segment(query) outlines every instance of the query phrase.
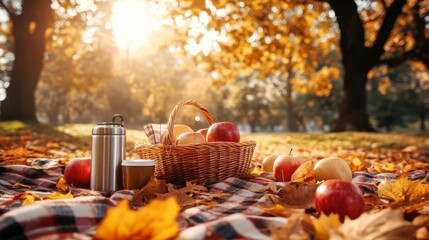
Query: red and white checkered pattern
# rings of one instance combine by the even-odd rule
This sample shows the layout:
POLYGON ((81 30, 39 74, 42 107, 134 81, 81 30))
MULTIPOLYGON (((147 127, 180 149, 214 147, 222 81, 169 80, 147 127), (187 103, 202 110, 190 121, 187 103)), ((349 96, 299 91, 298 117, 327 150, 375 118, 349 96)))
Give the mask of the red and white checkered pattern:
MULTIPOLYGON (((84 192, 83 196, 70 199, 49 200, 37 201, 33 204, 22 207, 22 200, 17 197, 25 191, 35 191, 39 194, 48 194, 54 191, 56 182, 62 175, 63 168, 59 167, 36 168, 25 166, 1 166, 0 171, 0 239, 20 239, 24 238, 35 239, 41 238, 46 239, 90 239, 99 223, 105 215, 108 207, 114 206, 122 199, 132 199, 133 191, 123 190, 112 193, 103 193, 82 189, 72 188, 73 195, 84 192), (12 188, 13 184, 18 182, 33 187, 31 188, 12 188)), ((211 198, 217 204, 201 205, 182 211, 177 220, 181 231, 178 239, 269 239, 270 233, 268 224, 280 225, 286 222, 286 218, 270 216, 257 206, 273 196, 267 191, 263 192, 259 191, 274 179, 267 174, 262 176, 250 179, 241 179, 232 177, 208 187, 209 192, 201 197, 220 196, 211 198)), ((395 179, 396 175, 391 173, 375 174, 370 174, 366 172, 355 172, 353 176, 353 182, 366 192, 373 193, 377 190, 376 184, 386 178, 395 179)), ((409 173, 410 179, 420 179, 427 178, 427 172, 419 170, 409 173)), ((282 187, 286 183, 276 182, 277 187, 282 187)))

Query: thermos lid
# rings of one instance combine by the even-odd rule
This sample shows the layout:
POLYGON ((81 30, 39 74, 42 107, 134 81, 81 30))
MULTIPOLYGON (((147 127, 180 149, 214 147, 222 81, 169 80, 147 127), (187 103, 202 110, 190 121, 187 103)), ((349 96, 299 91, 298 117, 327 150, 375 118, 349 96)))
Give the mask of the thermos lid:
POLYGON ((92 130, 92 134, 95 135, 124 135, 125 133, 124 123, 124 119, 121 115, 117 114, 113 116, 112 121, 113 122, 99 122, 92 130), (117 118, 118 118, 122 121, 118 122, 115 122, 116 117, 117 118))

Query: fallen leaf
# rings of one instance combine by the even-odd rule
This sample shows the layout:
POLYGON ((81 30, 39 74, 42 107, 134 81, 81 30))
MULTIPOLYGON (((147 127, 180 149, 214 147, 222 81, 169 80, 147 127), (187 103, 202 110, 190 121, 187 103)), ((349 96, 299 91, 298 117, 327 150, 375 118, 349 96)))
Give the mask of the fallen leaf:
POLYGON ((314 168, 315 162, 313 161, 306 161, 297 168, 294 172, 291 177, 291 182, 301 182, 314 183, 316 182, 314 168))
POLYGON ((19 195, 18 198, 24 200, 22 204, 22 206, 25 206, 33 203, 37 200, 56 199, 65 199, 74 198, 70 190, 67 194, 63 194, 58 192, 54 192, 45 196, 42 196, 36 193, 32 192, 26 192, 19 195))
POLYGON ((60 177, 57 182, 56 185, 56 189, 61 192, 67 192, 69 189, 68 185, 66 183, 66 179, 64 177, 60 177))
POLYGON ((28 185, 20 183, 16 183, 11 187, 16 188, 32 188, 33 186, 28 185))
POLYGON ((269 224, 269 228, 271 232, 271 239, 274 240, 287 240, 291 239, 298 240, 306 240, 310 239, 310 236, 304 230, 302 224, 302 215, 304 214, 294 214, 289 217, 288 218, 286 223, 279 227, 274 226, 273 224, 269 224))
POLYGON ((335 229, 342 225, 341 224, 340 219, 338 214, 334 214, 332 213, 328 216, 323 213, 317 219, 313 219, 312 222, 315 231, 316 237, 317 239, 322 240, 326 240, 330 239, 331 235, 330 232, 335 229))
POLYGON ((277 186, 275 182, 270 182, 265 186, 260 188, 255 191, 259 193, 267 191, 271 192, 275 194, 277 194, 280 190, 277 186))
POLYGON ((377 173, 390 172, 396 172, 397 170, 397 166, 394 164, 390 162, 386 163, 381 163, 375 162, 374 164, 373 162, 372 168, 371 166, 373 172, 377 173))
POLYGON ((63 194, 59 192, 54 192, 48 195, 42 197, 42 199, 68 199, 73 198, 73 195, 70 190, 67 194, 63 194))
POLYGON ((207 192, 207 188, 201 185, 198 185, 193 183, 187 182, 185 187, 177 189, 173 188, 170 184, 168 187, 168 192, 164 194, 156 194, 159 199, 166 199, 172 197, 176 198, 178 202, 179 205, 183 208, 194 206, 197 202, 192 196, 195 194, 198 194, 202 192, 207 192))
POLYGON ((354 220, 346 219, 343 225, 334 230, 333 235, 334 235, 333 239, 362 240, 371 240, 375 239, 380 240, 385 240, 402 239, 400 240, 414 239, 414 234, 417 228, 408 221, 404 220, 402 211, 397 209, 387 208, 374 214, 364 213, 358 218, 354 220))
POLYGON ((36 199, 37 198, 33 195, 31 194, 24 194, 22 199, 24 199, 23 204, 22 202, 22 206, 26 206, 34 203, 36 199))
POLYGON ((180 209, 179 206, 174 198, 169 198, 165 200, 154 199, 150 203, 136 211, 129 208, 129 204, 128 200, 123 200, 115 207, 108 209, 106 215, 97 228, 94 238, 99 239, 173 239, 179 232, 179 228, 175 222, 180 209))
POLYGON ((260 207, 266 213, 275 216, 283 217, 287 218, 297 213, 304 213, 304 209, 300 209, 289 207, 279 204, 275 204, 274 206, 270 207, 267 208, 260 205, 257 207, 260 207))
POLYGON ((408 203, 411 201, 429 194, 429 185, 425 183, 427 179, 415 180, 408 180, 408 173, 403 173, 394 181, 389 179, 385 179, 378 185, 378 189, 377 193, 379 197, 389 199, 396 203, 403 202, 408 203))
POLYGON ((281 200, 281 204, 284 204, 290 206, 302 208, 310 208, 314 206, 314 198, 316 190, 319 184, 296 183, 290 183, 281 189, 278 194, 281 200))
POLYGON ((55 148, 59 148, 60 146, 58 143, 54 142, 49 142, 46 144, 46 148, 50 149, 55 148))
POLYGON ((168 192, 167 187, 167 185, 164 180, 161 180, 154 177, 152 177, 149 181, 142 189, 138 190, 136 190, 131 201, 131 205, 140 206, 147 204, 149 201, 157 197, 156 194, 161 194, 166 193, 168 192))
POLYGON ((365 165, 360 159, 355 157, 355 158, 352 159, 349 163, 350 167, 352 172, 361 171, 362 171, 366 170, 366 166, 365 165))
POLYGON ((404 152, 408 152, 408 153, 417 151, 418 150, 417 146, 408 146, 406 147, 400 151, 404 152))

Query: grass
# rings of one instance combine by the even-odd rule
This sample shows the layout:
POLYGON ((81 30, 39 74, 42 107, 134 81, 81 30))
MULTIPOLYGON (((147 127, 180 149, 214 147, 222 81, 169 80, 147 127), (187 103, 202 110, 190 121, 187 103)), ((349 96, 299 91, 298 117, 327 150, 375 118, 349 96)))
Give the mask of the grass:
MULTIPOLYGON (((272 153, 289 153, 291 149, 296 153, 311 157, 317 157, 331 155, 347 155, 352 156, 365 155, 372 153, 402 152, 407 148, 419 153, 418 159, 429 163, 429 133, 379 133, 357 132, 341 132, 339 133, 242 133, 242 141, 255 140, 257 144, 254 157, 257 161, 261 161, 264 157, 272 153)), ((91 139, 93 124, 71 124, 49 125, 39 124, 29 125, 16 121, 10 122, 0 122, 0 136, 19 136, 31 134, 36 135, 33 138, 49 136, 63 142, 72 141, 85 143, 88 145, 91 139)), ((142 129, 134 129, 126 128, 127 148, 131 150, 135 143, 148 142, 145 134, 142 129)))

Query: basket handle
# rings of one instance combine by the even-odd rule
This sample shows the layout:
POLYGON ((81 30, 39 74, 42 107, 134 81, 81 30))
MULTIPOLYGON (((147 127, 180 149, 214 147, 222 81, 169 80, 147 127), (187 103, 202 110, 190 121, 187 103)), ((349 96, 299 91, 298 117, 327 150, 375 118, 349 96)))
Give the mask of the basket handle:
POLYGON ((195 107, 199 109, 203 114, 209 126, 211 126, 214 122, 212 117, 206 108, 194 100, 185 100, 178 103, 170 114, 165 134, 162 137, 162 141, 163 145, 172 145, 174 141, 174 124, 176 116, 179 111, 182 107, 186 105, 190 105, 195 107))

